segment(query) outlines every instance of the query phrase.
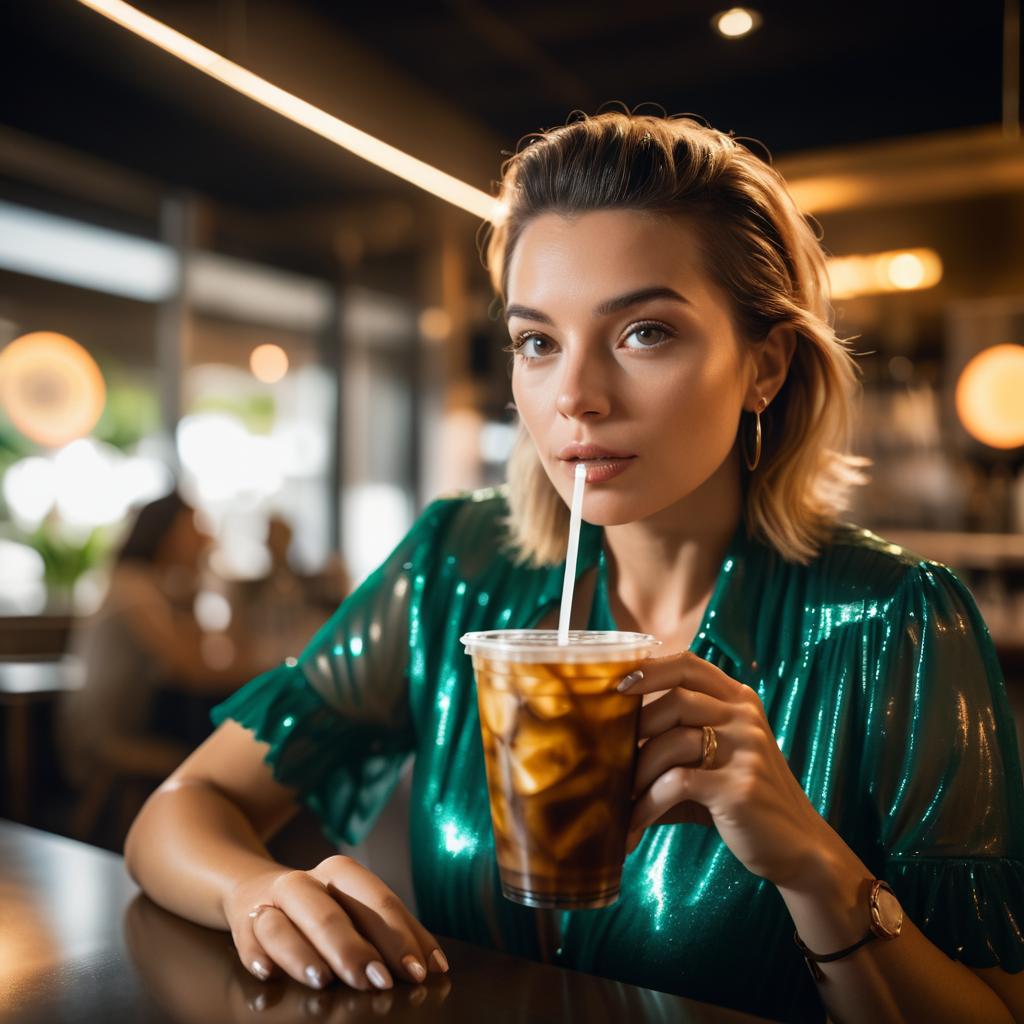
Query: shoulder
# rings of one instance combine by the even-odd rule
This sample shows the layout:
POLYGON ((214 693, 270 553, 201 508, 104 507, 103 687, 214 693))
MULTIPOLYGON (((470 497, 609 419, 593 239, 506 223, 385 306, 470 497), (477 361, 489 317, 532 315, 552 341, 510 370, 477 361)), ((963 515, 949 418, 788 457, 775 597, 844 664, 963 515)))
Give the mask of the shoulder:
POLYGON ((892 601, 926 593, 937 585, 946 589, 963 587, 948 567, 926 558, 853 523, 841 522, 836 524, 829 539, 822 547, 818 556, 805 568, 821 603, 852 606, 862 603, 868 616, 885 609, 892 601))
POLYGON ((454 492, 440 496, 430 503, 418 519, 414 529, 429 536, 438 549, 452 556, 472 552, 505 559, 511 556, 507 526, 508 506, 504 486, 454 492))

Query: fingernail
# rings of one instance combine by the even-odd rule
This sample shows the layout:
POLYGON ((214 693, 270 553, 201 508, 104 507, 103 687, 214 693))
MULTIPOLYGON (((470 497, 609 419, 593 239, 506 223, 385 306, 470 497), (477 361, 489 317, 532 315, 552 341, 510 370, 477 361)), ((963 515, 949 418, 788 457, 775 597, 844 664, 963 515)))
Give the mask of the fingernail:
POLYGON ((251 972, 261 980, 267 980, 270 975, 270 971, 268 967, 259 960, 254 960, 251 965, 251 972))
POLYGON ((249 1008, 255 1012, 261 1012, 267 1008, 267 997, 262 991, 248 1001, 249 1008))
POLYGON ((387 969, 384 964, 378 961, 373 961, 367 965, 365 972, 371 983, 380 989, 392 988, 393 981, 387 969))
POLYGON ((626 690, 636 683, 640 681, 644 678, 644 674, 641 670, 636 670, 624 677, 616 688, 621 692, 626 690))
POLYGON ((426 976, 426 970, 422 963, 415 957, 411 955, 403 958, 402 962, 411 976, 418 982, 423 980, 426 976))
POLYGON ((431 961, 437 968, 443 972, 447 972, 449 969, 449 964, 445 956, 440 949, 435 948, 432 952, 430 956, 431 961))
POLYGON ((306 967, 304 974, 312 986, 319 989, 325 987, 326 981, 323 972, 311 965, 306 967))

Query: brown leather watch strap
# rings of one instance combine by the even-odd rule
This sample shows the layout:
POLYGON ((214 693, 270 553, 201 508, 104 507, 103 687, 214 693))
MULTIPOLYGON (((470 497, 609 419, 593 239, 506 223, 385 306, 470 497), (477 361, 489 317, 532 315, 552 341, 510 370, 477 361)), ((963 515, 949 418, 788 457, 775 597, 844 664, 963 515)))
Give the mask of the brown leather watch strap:
POLYGON ((869 930, 867 934, 859 941, 844 949, 834 953, 826 954, 818 954, 811 951, 802 941, 796 931, 794 931, 794 941, 803 954, 808 967, 815 981, 822 981, 825 975, 818 966, 818 962, 832 962, 847 956, 868 942, 878 937, 874 931, 869 930))

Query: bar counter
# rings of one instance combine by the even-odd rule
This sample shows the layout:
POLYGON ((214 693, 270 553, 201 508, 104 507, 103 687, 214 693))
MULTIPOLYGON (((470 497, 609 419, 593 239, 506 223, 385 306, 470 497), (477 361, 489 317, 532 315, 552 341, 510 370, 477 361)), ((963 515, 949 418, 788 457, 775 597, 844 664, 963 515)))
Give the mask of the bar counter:
POLYGON ((207 929, 172 915, 145 898, 128 876, 121 857, 90 846, 13 823, 0 821, 0 1021, 26 1024, 133 1021, 184 1024, 313 1020, 342 1024, 387 1018, 396 1021, 548 1022, 606 1020, 754 1024, 764 1019, 554 966, 537 963, 438 935, 451 964, 450 973, 419 986, 401 983, 388 992, 357 992, 337 983, 319 994, 290 980, 260 983, 240 966, 228 934, 207 929))

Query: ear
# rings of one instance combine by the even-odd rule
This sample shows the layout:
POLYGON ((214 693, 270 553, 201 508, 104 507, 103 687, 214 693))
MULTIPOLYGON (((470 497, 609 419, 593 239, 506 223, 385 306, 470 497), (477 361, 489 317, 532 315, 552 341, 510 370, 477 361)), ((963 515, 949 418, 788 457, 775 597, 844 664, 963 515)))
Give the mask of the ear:
POLYGON ((752 358, 754 373, 746 394, 743 407, 748 411, 754 411, 757 407, 759 399, 764 398, 769 405, 784 384, 796 345, 796 332, 790 325, 778 324, 763 339, 752 346, 752 358))

